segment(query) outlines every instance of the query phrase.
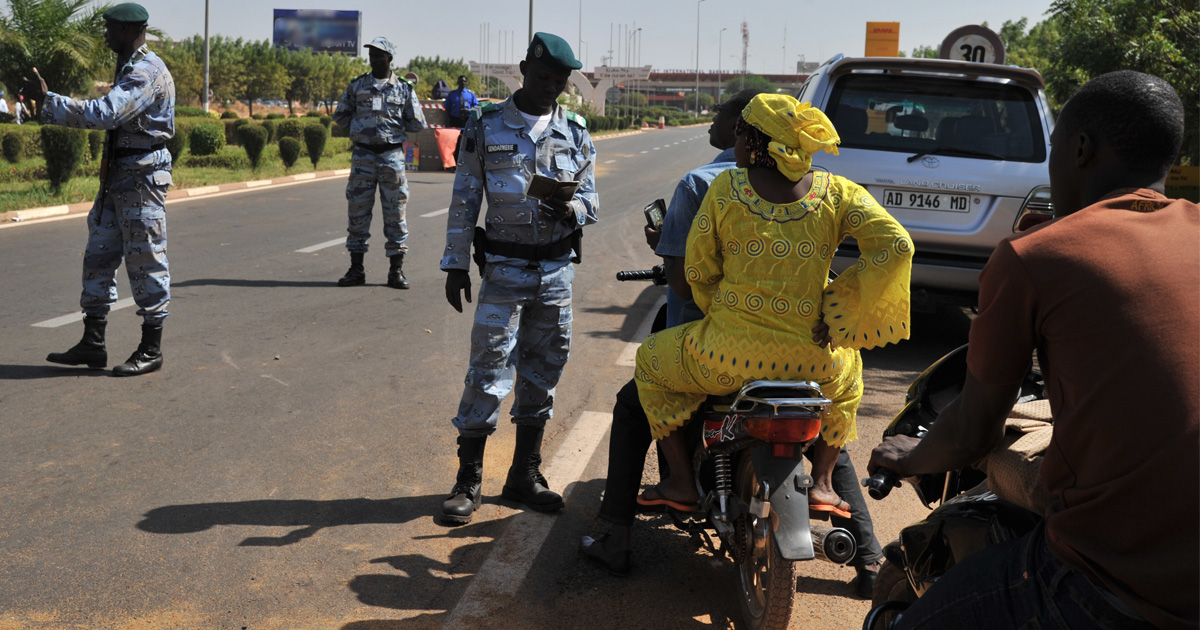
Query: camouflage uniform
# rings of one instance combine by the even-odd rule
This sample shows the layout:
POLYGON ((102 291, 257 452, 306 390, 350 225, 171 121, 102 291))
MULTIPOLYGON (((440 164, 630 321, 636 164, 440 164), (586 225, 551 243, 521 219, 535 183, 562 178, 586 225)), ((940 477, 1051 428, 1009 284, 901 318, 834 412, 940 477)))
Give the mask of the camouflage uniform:
MULTIPOLYGON (((508 244, 548 246, 570 239, 574 231, 597 220, 598 201, 592 166, 586 168, 574 198, 568 203, 574 213, 565 220, 552 220, 539 210, 537 200, 523 193, 533 172, 567 181, 594 156, 594 148, 582 117, 556 106, 547 129, 536 142, 528 136, 523 118, 511 97, 501 104, 488 103, 473 111, 466 128, 449 211, 446 248, 440 268, 468 270, 472 264, 471 251, 474 230, 486 192, 488 207, 484 223, 489 241, 508 244)), ((552 414, 553 393, 568 358, 572 323, 571 303, 574 268, 568 251, 551 259, 531 260, 488 253, 471 334, 471 358, 461 402, 453 423, 462 436, 484 437, 496 430, 500 401, 516 386, 516 397, 511 412, 514 423, 543 427, 552 414)))
POLYGON ((172 160, 164 142, 174 135, 175 88, 171 75, 160 58, 143 44, 117 72, 112 90, 104 97, 84 102, 49 92, 42 107, 41 123, 79 128, 108 130, 104 152, 109 170, 87 219, 90 231, 84 255, 81 307, 86 316, 105 318, 117 298, 115 271, 124 258, 134 299, 146 324, 160 325, 167 316, 170 299, 165 208, 166 191, 171 183, 172 160))
POLYGON ((368 241, 376 184, 379 188, 388 257, 406 252, 407 227, 405 213, 408 191, 405 176, 405 152, 403 146, 408 134, 419 132, 427 126, 413 86, 393 73, 386 79, 382 90, 376 86, 376 79, 369 72, 354 78, 344 93, 333 115, 334 120, 348 131, 353 145, 351 171, 346 190, 349 222, 346 247, 349 252, 364 253, 368 251, 368 241))

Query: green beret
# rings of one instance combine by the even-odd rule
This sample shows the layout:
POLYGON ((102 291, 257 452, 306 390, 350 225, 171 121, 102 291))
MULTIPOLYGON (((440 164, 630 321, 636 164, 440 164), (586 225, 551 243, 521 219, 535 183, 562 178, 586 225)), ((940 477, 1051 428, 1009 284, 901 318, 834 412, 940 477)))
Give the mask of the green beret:
POLYGON ((558 72, 569 73, 573 70, 582 68, 582 63, 576 59, 571 48, 567 42, 559 36, 542 32, 537 32, 530 43, 527 52, 527 59, 533 59, 558 72))
POLYGON ((148 20, 148 12, 144 7, 136 3, 129 2, 115 5, 110 8, 102 14, 104 20, 116 22, 145 24, 148 20))

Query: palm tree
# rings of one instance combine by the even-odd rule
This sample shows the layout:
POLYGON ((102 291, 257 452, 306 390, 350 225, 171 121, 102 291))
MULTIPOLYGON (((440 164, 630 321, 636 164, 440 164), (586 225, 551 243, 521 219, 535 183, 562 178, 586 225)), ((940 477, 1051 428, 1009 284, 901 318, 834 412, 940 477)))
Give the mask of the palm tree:
POLYGON ((103 41, 104 21, 101 15, 112 5, 106 4, 93 5, 89 0, 9 0, 8 16, 0 15, 0 82, 14 92, 22 88, 24 78, 32 76, 31 69, 35 66, 52 91, 66 94, 86 92, 90 83, 114 59, 103 41))

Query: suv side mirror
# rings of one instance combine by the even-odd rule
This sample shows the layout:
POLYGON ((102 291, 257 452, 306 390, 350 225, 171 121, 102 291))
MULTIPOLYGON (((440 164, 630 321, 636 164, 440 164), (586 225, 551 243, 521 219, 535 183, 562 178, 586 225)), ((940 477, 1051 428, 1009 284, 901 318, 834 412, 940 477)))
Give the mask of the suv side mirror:
POLYGON ((1049 221, 1054 218, 1050 194, 1050 186, 1042 185, 1032 189, 1025 199, 1018 214, 1013 226, 1013 233, 1027 230, 1035 226, 1049 221))

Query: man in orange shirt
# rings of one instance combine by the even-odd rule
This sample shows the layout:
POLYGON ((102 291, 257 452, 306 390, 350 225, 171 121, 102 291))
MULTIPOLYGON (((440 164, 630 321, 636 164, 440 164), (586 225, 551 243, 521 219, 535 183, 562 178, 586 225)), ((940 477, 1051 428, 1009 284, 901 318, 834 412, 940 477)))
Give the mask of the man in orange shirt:
POLYGON ((889 437, 873 451, 869 471, 884 467, 904 476, 956 469, 977 461, 997 443, 1034 350, 1038 353, 1054 418, 1054 435, 1041 467, 1042 482, 1053 498, 1044 522, 1029 535, 982 551, 961 562, 897 619, 891 628, 1197 628, 1200 585, 1200 206, 1163 196, 1165 177, 1181 146, 1185 117, 1179 97, 1167 83, 1149 75, 1122 70, 1088 81, 1065 105, 1051 138, 1050 173, 1055 220, 1001 242, 981 275, 980 310, 971 327, 966 385, 924 438, 889 437))

